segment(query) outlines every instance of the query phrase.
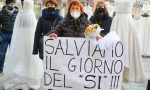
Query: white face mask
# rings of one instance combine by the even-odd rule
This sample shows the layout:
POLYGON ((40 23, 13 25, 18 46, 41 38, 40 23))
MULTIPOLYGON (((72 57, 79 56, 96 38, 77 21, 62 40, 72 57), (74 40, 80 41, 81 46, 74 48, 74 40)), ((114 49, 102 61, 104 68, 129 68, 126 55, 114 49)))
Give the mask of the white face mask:
POLYGON ((71 12, 71 16, 75 19, 79 18, 80 16, 80 12, 76 11, 72 11, 74 12, 71 12))

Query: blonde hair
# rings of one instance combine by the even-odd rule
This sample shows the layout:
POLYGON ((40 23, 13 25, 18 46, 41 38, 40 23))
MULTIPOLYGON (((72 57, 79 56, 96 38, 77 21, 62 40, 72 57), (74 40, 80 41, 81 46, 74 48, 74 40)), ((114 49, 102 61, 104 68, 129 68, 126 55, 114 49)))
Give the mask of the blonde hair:
POLYGON ((98 0, 96 4, 95 5, 93 12, 95 13, 96 9, 98 8, 100 3, 103 3, 104 5, 105 13, 109 12, 108 11, 105 3, 103 0, 98 0))

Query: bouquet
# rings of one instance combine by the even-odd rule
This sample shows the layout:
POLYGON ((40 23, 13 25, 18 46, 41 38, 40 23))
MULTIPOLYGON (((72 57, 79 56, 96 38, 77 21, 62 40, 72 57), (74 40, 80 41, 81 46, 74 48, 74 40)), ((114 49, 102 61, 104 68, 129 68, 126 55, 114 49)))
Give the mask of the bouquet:
POLYGON ((97 35, 99 35, 101 30, 104 30, 101 28, 100 27, 98 24, 92 24, 88 26, 87 27, 84 33, 84 34, 86 38, 96 38, 97 35))

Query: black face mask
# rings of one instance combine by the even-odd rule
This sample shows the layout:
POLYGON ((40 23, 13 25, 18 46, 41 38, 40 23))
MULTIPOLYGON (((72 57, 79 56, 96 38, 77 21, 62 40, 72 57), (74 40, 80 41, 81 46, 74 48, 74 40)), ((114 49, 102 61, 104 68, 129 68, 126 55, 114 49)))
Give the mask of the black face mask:
POLYGON ((49 7, 48 10, 49 11, 51 12, 55 10, 55 8, 49 7))
POLYGON ((108 16, 107 13, 106 13, 104 8, 97 8, 95 12, 95 15, 97 19, 104 19, 108 16))
POLYGON ((103 14, 105 13, 105 9, 103 8, 97 8, 96 11, 96 13, 103 14))
POLYGON ((8 8, 7 9, 11 11, 11 9, 12 11, 14 7, 12 6, 8 6, 8 8))

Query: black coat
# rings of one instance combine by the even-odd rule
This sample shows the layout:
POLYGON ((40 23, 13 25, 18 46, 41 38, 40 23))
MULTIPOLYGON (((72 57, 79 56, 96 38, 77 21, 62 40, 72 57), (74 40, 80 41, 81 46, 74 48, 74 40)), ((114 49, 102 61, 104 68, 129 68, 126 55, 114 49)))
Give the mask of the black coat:
POLYGON ((12 34, 13 33, 13 29, 15 20, 18 13, 18 8, 16 7, 14 7, 13 13, 10 13, 7 9, 6 11, 6 6, 4 6, 0 12, 0 27, 1 25, 0 30, 0 34, 4 33, 5 34, 12 34))
POLYGON ((59 25, 58 24, 54 31, 50 32, 52 33, 56 33, 59 37, 84 37, 84 32, 86 28, 89 24, 88 17, 84 12, 83 14, 81 14, 79 18, 76 20, 70 15, 69 14, 67 15, 66 16, 63 21, 60 22, 59 25))
POLYGON ((59 22, 59 21, 63 19, 59 14, 59 10, 57 8, 56 10, 51 12, 46 8, 47 9, 43 9, 42 11, 42 15, 39 19, 37 25, 35 33, 34 42, 33 50, 33 54, 38 54, 39 48, 40 47, 39 45, 40 41, 39 43, 41 37, 47 33, 53 29, 51 28, 55 28, 59 22))
POLYGON ((105 29, 102 31, 101 30, 101 35, 104 36, 108 33, 109 33, 111 25, 112 19, 108 14, 109 13, 105 14, 106 15, 102 18, 99 18, 95 13, 90 19, 91 23, 94 24, 99 24, 101 28, 105 29))

